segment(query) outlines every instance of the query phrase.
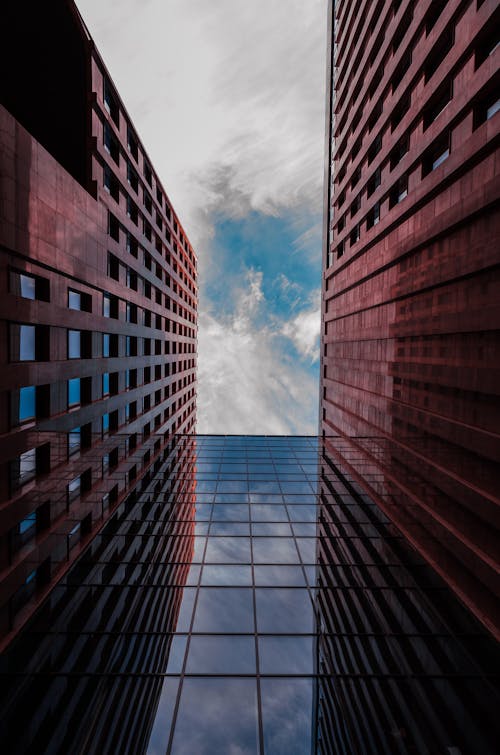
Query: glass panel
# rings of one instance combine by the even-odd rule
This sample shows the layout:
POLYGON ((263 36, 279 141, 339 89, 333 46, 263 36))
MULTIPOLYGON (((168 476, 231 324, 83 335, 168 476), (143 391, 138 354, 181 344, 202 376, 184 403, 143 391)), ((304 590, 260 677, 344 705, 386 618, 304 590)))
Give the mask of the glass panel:
POLYGON ((311 675, 317 672, 315 658, 315 636, 292 636, 286 637, 282 636, 270 637, 259 637, 259 665, 261 674, 302 674, 311 675))
POLYGON ((19 361, 28 361, 35 360, 35 326, 25 325, 21 325, 19 328, 19 361))
POLYGON ((285 506, 281 505, 263 504, 259 504, 253 503, 250 508, 251 510, 251 516, 253 521, 265 521, 288 522, 288 518, 285 506))
POLYGON ((200 588, 193 627, 194 632, 227 632, 246 633, 254 631, 254 626, 252 590, 247 588, 200 588))
POLYGON ((312 604, 307 590, 298 588, 266 588, 256 588, 257 627, 259 632, 270 633, 310 633, 314 631, 314 617, 312 604))
POLYGON ((214 506, 212 516, 212 520, 219 521, 248 521, 249 517, 249 509, 248 505, 242 504, 225 504, 217 503, 214 506))
POLYGON ((20 288, 20 292, 22 297, 28 299, 35 300, 36 296, 36 282, 35 278, 24 274, 19 274, 20 288))
POLYGON ((248 586, 252 586, 252 573, 251 566, 219 565, 204 565, 202 575, 201 584, 215 586, 219 585, 248 586))
POLYGON ((259 566, 255 565, 254 570, 255 584, 261 586, 305 586, 306 582, 302 568, 299 566, 259 566))
POLYGON ((264 742, 264 750, 267 755, 275 755, 282 752, 288 755, 302 755, 314 751, 313 734, 313 682, 309 679, 261 679, 261 690, 264 742))
POLYGON ((249 523, 231 522, 212 522, 210 529, 210 535, 216 536, 225 535, 230 535, 239 536, 250 535, 250 527, 249 523))
POLYGON ((76 330, 68 330, 68 358, 80 358, 80 331, 76 330))
POLYGON ((257 704, 256 683, 254 679, 209 678, 185 678, 175 728, 171 755, 213 755, 217 753, 233 753, 239 755, 254 755, 258 750, 257 704))
POLYGON ((289 524, 281 523, 264 522, 260 523, 252 523, 252 535, 269 536, 286 536, 291 537, 292 533, 291 528, 289 524))
POLYGON ((249 538, 239 538, 219 537, 210 539, 207 545, 205 560, 208 563, 251 563, 250 541, 249 538))
POLYGON ((164 755, 167 750, 179 683, 177 678, 167 678, 163 680, 161 692, 155 717, 147 748, 147 755, 164 755))
POLYGON ((299 563, 299 556, 294 542, 292 538, 279 538, 253 537, 253 555, 254 563, 267 563, 271 564, 276 563, 299 563))
POLYGON ((68 293, 68 308, 75 310, 81 310, 81 294, 75 291, 69 290, 68 293))
POLYGON ((21 388, 19 392, 19 423, 35 418, 36 410, 36 390, 35 386, 27 386, 21 388))
POLYGON ((190 643, 187 661, 186 672, 192 674, 256 674, 255 642, 254 637, 202 636, 193 636, 190 643))
POLYGON ((80 378, 76 378, 68 380, 68 406, 72 406, 79 405, 81 396, 80 391, 80 378))

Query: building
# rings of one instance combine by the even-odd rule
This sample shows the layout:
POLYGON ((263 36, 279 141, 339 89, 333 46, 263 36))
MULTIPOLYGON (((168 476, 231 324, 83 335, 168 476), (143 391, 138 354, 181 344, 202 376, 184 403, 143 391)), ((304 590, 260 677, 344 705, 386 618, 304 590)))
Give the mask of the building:
POLYGON ((326 202, 327 224, 324 244, 321 431, 324 437, 341 436, 342 453, 332 441, 329 451, 351 474, 470 609, 498 639, 500 632, 498 608, 499 444, 500 296, 499 46, 500 12, 497 1, 360 1, 331 3, 326 202))
POLYGON ((338 753, 497 752, 500 656, 495 642, 418 555, 356 483, 346 465, 337 464, 316 437, 175 436, 149 482, 125 500, 31 620, 0 656, 0 736, 8 753, 138 753, 211 755, 230 752, 332 755, 338 753))
POLYGON ((59 0, 50 4, 8 3, 2 9, 0 120, 0 484, 0 645, 11 638, 133 488, 149 481, 173 434, 194 432, 196 396, 197 258, 73 1, 59 0))

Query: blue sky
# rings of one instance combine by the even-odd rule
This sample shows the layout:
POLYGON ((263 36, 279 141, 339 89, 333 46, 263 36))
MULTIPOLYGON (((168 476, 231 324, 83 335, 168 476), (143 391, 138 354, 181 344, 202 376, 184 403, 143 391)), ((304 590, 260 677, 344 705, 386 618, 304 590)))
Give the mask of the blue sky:
POLYGON ((321 282, 321 233, 327 0, 119 0, 76 0, 82 14, 198 256, 200 292, 198 352, 198 433, 316 434, 317 428, 319 351, 319 293, 321 282))

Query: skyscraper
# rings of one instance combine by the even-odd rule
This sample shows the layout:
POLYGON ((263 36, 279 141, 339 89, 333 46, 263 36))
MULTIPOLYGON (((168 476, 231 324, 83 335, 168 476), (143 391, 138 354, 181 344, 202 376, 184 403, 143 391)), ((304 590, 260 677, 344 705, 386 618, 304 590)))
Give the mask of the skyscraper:
POLYGON ((0 570, 0 638, 10 638, 130 491, 152 473, 173 433, 193 431, 195 422, 197 297, 196 256, 73 1, 46 4, 6 3, 2 9, 0 137, 0 360, 3 366, 0 390, 0 570))
POLYGON ((498 608, 499 453, 498 392, 500 304, 499 132, 500 106, 498 87, 500 11, 496 2, 359 1, 331 3, 331 16, 327 158, 329 170, 325 200, 326 212, 322 324, 321 429, 324 437, 336 435, 349 442, 340 455, 332 443, 331 455, 350 465, 351 473, 482 622, 498 637, 500 632, 498 608))

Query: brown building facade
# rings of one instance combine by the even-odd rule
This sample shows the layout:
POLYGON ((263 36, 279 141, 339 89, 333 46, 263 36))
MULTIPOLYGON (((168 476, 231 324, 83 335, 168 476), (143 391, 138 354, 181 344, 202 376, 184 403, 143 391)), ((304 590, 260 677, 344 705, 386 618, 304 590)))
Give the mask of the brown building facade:
POLYGON ((499 460, 500 294, 499 44, 500 13, 497 1, 402 2, 360 0, 331 4, 331 57, 327 147, 329 171, 325 195, 327 221, 324 246, 321 428, 324 437, 337 436, 350 442, 340 455, 332 438, 331 455, 348 464, 359 483, 493 634, 499 636, 498 595, 499 460))
POLYGON ((0 637, 11 637, 132 488, 159 463, 173 434, 194 432, 196 398, 197 264, 193 250, 73 2, 62 0, 48 4, 18 3, 1 11, 5 21, 1 55, 0 120, 0 357, 2 367, 0 385, 0 637))

